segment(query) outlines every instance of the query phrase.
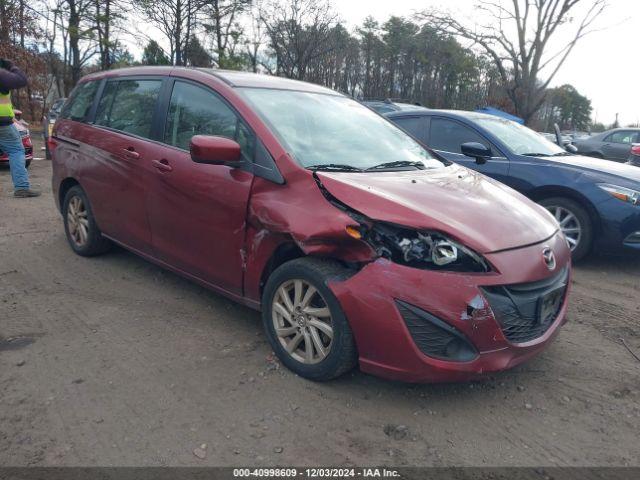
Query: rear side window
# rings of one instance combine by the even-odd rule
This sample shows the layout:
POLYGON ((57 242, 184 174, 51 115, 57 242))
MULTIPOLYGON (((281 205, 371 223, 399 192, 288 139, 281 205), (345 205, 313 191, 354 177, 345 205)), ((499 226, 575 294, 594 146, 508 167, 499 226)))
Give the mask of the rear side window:
POLYGON ((195 135, 210 135, 226 137, 238 141, 245 157, 251 160, 254 142, 254 136, 242 123, 232 109, 213 92, 202 87, 183 82, 177 81, 173 88, 164 134, 164 143, 183 149, 188 151, 191 138, 195 135))
POLYGON ((76 87, 62 110, 60 116, 62 118, 82 122, 87 121, 99 85, 99 81, 90 81, 81 84, 76 87))
POLYGON ((94 123, 98 125, 108 126, 111 109, 113 105, 118 84, 118 81, 109 81, 105 86, 103 93, 98 104, 94 123))
POLYGON ((97 108, 95 124, 104 126, 130 134, 150 139, 151 134, 153 114, 159 94, 162 80, 121 80, 108 82, 97 108))
POLYGON ((394 118, 393 121, 404 130, 417 139, 421 141, 426 143, 426 123, 424 117, 402 117, 400 118, 394 118))
POLYGON ((429 146, 433 149, 452 153, 461 153, 461 144, 469 142, 477 142, 491 149, 491 147, 486 140, 473 130, 457 122, 446 119, 438 118, 431 118, 431 125, 429 146))
POLYGON ((604 142, 620 143, 625 144, 630 144, 635 142, 636 133, 632 131, 618 131, 620 132, 615 132, 607 137, 604 142))

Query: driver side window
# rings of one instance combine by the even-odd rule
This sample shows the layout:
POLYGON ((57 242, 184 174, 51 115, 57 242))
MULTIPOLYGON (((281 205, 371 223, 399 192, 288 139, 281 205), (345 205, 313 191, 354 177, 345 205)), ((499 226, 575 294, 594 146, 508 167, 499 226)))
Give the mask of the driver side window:
POLYGON ((195 135, 210 135, 226 137, 237 141, 240 145, 244 156, 249 159, 253 159, 253 135, 232 110, 213 92, 204 88, 189 83, 177 81, 174 85, 167 117, 163 139, 165 143, 188 151, 191 138, 195 135))
POLYGON ((461 147, 462 143, 476 142, 481 144, 488 148, 492 148, 486 140, 473 130, 457 122, 451 120, 440 118, 431 118, 431 125, 429 146, 433 149, 451 153, 462 154, 461 147))

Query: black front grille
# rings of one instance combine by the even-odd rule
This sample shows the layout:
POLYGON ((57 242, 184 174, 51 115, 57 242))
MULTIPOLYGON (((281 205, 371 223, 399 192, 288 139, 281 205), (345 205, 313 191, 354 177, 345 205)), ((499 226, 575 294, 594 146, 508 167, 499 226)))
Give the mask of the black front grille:
POLYGON ((422 353, 428 356, 444 360, 465 362, 472 360, 477 357, 477 351, 464 336, 461 332, 429 313, 410 304, 397 300, 396 304, 415 343, 422 353))
POLYGON ((560 311, 566 295, 569 270, 565 268, 555 276, 542 281, 504 286, 484 287, 483 292, 506 338, 513 343, 524 343, 538 338, 544 334, 556 319, 560 311))

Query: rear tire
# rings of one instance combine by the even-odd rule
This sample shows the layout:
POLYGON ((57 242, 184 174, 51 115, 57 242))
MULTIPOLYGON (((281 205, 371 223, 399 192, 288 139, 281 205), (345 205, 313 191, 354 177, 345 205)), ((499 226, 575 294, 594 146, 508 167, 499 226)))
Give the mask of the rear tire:
POLYGON ((601 153, 597 152, 592 152, 587 155, 594 158, 603 159, 604 159, 604 157, 601 153))
POLYGON ((63 201, 62 211, 65 230, 68 242, 74 252, 82 256, 95 256, 107 252, 112 246, 111 242, 103 236, 96 223, 87 195, 79 185, 75 185, 67 192, 63 201))
POLYGON ((32 162, 32 159, 30 159, 25 161, 25 168, 29 168, 32 162))
POLYGON ((590 252, 593 241, 593 223, 586 209, 573 200, 565 197, 550 197, 537 202, 551 212, 559 222, 567 221, 566 225, 561 224, 561 228, 567 239, 572 252, 572 260, 576 262, 582 259, 590 252), (579 237, 576 236, 575 228, 580 228, 579 237), (577 241, 574 246, 571 242, 572 238, 577 241), (574 219, 568 218, 571 214, 574 219))
POLYGON ((357 352, 354 338, 345 315, 337 299, 327 285, 329 280, 349 278, 349 271, 336 262, 307 257, 293 260, 282 265, 273 272, 268 279, 262 295, 262 317, 267 337, 275 353, 283 364, 293 372, 305 378, 316 381, 326 381, 336 378, 352 369, 357 363, 357 352))

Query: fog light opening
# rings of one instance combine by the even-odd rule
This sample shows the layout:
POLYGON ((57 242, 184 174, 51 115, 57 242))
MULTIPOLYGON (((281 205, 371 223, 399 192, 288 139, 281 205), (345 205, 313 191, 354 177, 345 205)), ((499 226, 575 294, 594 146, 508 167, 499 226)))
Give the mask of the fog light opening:
POLYGON ((464 362, 473 360, 477 355, 475 351, 470 348, 468 344, 460 339, 457 338, 450 341, 447 345, 445 349, 446 357, 460 361, 464 362))

